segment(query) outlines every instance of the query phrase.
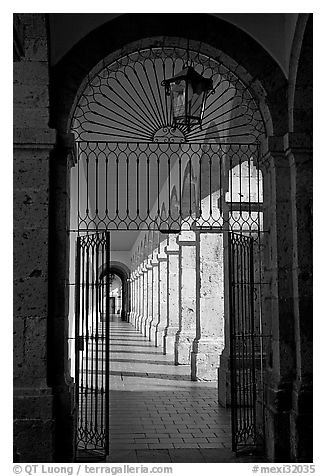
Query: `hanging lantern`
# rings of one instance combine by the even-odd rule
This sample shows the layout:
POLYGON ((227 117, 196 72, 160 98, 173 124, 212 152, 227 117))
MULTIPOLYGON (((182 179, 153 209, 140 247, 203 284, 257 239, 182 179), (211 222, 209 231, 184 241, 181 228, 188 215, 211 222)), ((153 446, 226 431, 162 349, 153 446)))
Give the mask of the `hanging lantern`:
POLYGON ((165 94, 170 97, 172 118, 174 127, 181 126, 186 126, 189 133, 192 126, 199 124, 201 127, 201 122, 203 117, 206 101, 210 92, 213 92, 213 82, 211 78, 206 78, 197 73, 192 66, 188 66, 179 73, 170 79, 162 81, 162 85, 165 86, 165 94))

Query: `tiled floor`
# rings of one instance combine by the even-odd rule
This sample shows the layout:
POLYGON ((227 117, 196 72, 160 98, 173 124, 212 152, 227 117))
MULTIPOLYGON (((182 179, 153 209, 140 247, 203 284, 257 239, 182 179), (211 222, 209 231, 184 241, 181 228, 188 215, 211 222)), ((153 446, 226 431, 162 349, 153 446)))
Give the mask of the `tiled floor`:
POLYGON ((118 450, 151 450, 184 449, 231 449, 230 412, 219 406, 217 399, 217 389, 216 382, 194 382, 190 380, 190 366, 174 366, 171 356, 163 356, 161 349, 155 347, 130 324, 114 317, 111 323, 110 358, 110 449, 113 454, 118 450))
MULTIPOLYGON (((162 462, 194 462, 198 463, 211 462, 258 462, 257 457, 249 456, 238 458, 231 450, 231 432, 230 411, 219 406, 217 399, 217 382, 194 382, 190 380, 190 366, 175 366, 171 356, 164 356, 161 349, 157 348, 129 323, 121 321, 120 316, 112 316, 110 324, 110 352, 109 431, 109 453, 106 462, 162 462)), ((81 450, 78 455, 78 461, 101 460, 102 456, 93 451, 81 450)))

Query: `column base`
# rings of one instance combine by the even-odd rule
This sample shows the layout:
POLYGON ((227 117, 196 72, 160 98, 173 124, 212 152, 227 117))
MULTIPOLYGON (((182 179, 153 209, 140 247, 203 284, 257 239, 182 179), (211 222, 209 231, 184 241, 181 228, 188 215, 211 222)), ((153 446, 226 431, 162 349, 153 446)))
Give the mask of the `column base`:
POLYGON ((164 328, 162 328, 159 324, 155 331, 155 344, 157 347, 161 347, 163 350, 164 344, 164 340, 163 342, 164 336, 164 328))
POLYGON ((195 337, 195 335, 188 334, 184 333, 176 334, 175 350, 175 365, 191 365, 191 355, 193 344, 195 337))
POLYGON ((265 425, 265 444, 267 459, 272 462, 290 462, 291 460, 290 442, 291 438, 290 427, 290 410, 292 405, 291 398, 291 384, 284 384, 277 387, 267 389, 267 403, 265 425))
POLYGON ((75 462, 75 456, 76 442, 75 442, 77 426, 77 416, 75 398, 76 387, 72 378, 69 375, 66 379, 66 382, 54 388, 55 398, 55 419, 56 427, 55 456, 55 462, 75 462))
POLYGON ((217 372, 220 362, 220 357, 224 343, 222 342, 207 340, 203 340, 199 341, 195 341, 193 346, 193 350, 191 354, 191 379, 195 381, 217 381, 217 372))
POLYGON ((229 352, 224 349, 221 355, 220 360, 220 365, 218 369, 218 400, 220 404, 224 407, 231 407, 231 382, 230 361, 230 357, 229 352))
POLYGON ((142 328, 142 316, 139 314, 138 313, 136 320, 135 325, 136 323, 136 329, 141 332, 142 328))
POLYGON ((134 327, 135 325, 135 313, 133 312, 131 312, 129 316, 129 321, 134 327))
POLYGON ((151 340, 151 331, 152 321, 152 317, 148 317, 145 323, 145 337, 147 337, 150 342, 151 340))
POLYGON ((306 463, 313 462, 313 393, 312 384, 304 384, 298 383, 293 390, 292 397, 293 404, 292 405, 293 408, 290 415, 291 441, 291 457, 292 461, 306 463))
POLYGON ((177 327, 169 327, 168 330, 167 328, 163 337, 163 353, 169 355, 173 355, 175 354, 176 336, 178 329, 177 327))
POLYGON ((157 332, 157 323, 152 323, 149 332, 149 339, 157 348, 157 338, 156 340, 157 332))

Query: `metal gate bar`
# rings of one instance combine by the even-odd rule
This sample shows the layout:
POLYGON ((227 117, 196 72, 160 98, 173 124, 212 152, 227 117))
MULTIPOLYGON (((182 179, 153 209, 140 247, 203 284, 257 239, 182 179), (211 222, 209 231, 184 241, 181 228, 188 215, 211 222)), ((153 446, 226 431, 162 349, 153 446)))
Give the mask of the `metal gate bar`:
POLYGON ((108 452, 108 440, 109 418, 108 404, 109 388, 109 315, 108 311, 109 291, 109 280, 100 274, 110 260, 109 251, 109 232, 102 233, 90 234, 77 238, 76 263, 76 301, 75 344, 76 355, 75 359, 76 394, 78 416, 76 445, 78 451, 94 452, 104 457, 108 452))
POLYGON ((255 347, 254 308, 254 277, 253 254, 253 237, 230 232, 229 237, 229 306, 230 340, 231 384, 232 446, 233 451, 250 450, 256 448, 257 440, 256 407, 255 347))
POLYGON ((258 144, 224 143, 126 143, 78 142, 77 168, 73 169, 78 217, 76 225, 79 231, 132 230, 148 229, 164 231, 183 229, 192 229, 195 222, 197 227, 214 228, 219 227, 232 230, 257 230, 260 226, 260 214, 262 210, 262 188, 258 144))

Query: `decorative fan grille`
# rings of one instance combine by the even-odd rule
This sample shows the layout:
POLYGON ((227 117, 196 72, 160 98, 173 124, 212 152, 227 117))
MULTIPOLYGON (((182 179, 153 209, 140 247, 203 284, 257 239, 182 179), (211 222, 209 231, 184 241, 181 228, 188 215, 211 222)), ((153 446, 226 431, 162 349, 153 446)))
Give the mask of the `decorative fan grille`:
POLYGON ((106 66, 97 74, 88 81, 74 113, 73 130, 77 141, 118 142, 202 142, 209 140, 228 142, 254 143, 265 130, 259 110, 249 91, 236 75, 219 62, 201 53, 176 47, 160 47, 141 50, 126 55, 106 66), (174 75, 182 69, 188 59, 198 73, 213 80, 214 93, 208 97, 202 125, 193 126, 189 132, 184 125, 174 129, 168 100, 165 96, 162 81, 174 75))

